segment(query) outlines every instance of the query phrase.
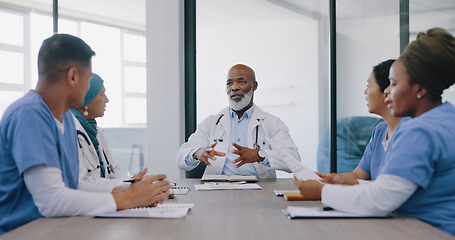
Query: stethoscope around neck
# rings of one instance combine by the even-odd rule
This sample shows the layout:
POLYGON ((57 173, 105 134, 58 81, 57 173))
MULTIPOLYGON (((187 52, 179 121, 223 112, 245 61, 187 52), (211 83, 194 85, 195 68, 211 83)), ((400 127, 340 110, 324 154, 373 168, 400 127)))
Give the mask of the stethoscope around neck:
MULTIPOLYGON (((260 145, 258 143, 258 133, 259 125, 256 125, 256 128, 255 143, 253 144, 253 148, 258 150, 259 148, 260 150, 260 145)), ((212 141, 217 142, 223 142, 224 130, 223 133, 219 138, 216 138, 212 141)), ((219 123, 221 119, 224 115, 225 114, 221 114, 217 120, 215 126, 216 127, 219 123)), ((259 120, 258 118, 257 120, 259 120)))
MULTIPOLYGON (((106 169, 107 169, 108 174, 114 174, 114 169, 112 165, 110 163, 104 150, 102 150, 104 156, 107 164, 108 165, 106 169)), ((89 146, 92 144, 87 135, 83 132, 79 130, 77 130, 77 134, 78 136, 82 136, 86 142, 89 146)), ((100 167, 101 164, 102 165, 105 163, 98 161, 99 165, 93 165, 91 161, 88 161, 92 167, 92 168, 97 169, 101 168, 100 167)), ((83 149, 82 148, 82 145, 81 145, 79 137, 78 138, 78 142, 79 148, 83 149)), ((89 172, 93 171, 91 169, 87 169, 88 173, 89 172)))

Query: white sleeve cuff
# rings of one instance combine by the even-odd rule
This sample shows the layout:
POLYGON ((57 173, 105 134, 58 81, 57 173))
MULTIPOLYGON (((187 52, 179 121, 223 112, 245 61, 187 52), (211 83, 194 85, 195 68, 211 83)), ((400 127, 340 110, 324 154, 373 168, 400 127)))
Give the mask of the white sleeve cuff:
POLYGON ((372 182, 368 180, 356 179, 358 181, 359 185, 368 184, 370 184, 372 182))
POLYGON ((406 179, 392 175, 380 175, 375 181, 357 185, 340 185, 324 184, 321 195, 322 203, 335 209, 346 212, 350 212, 360 214, 384 214, 392 212, 404 203, 414 192, 417 189, 418 185, 406 179))
POLYGON ((93 193, 67 188, 62 179, 62 174, 60 169, 43 165, 28 168, 24 173, 24 181, 39 211, 43 216, 48 217, 73 216, 80 215, 94 215, 104 213, 115 212, 117 208, 114 198, 110 193, 93 193))

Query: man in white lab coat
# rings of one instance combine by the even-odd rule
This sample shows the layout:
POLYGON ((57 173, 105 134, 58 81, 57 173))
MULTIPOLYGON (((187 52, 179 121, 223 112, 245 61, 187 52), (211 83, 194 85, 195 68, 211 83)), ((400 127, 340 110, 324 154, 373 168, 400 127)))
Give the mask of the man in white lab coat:
POLYGON ((270 140, 278 145, 284 152, 300 161, 298 150, 291 138, 287 127, 279 118, 265 112, 253 103, 254 92, 258 86, 253 69, 245 65, 237 64, 230 68, 226 83, 226 90, 230 105, 217 114, 208 117, 198 125, 196 132, 191 135, 188 141, 181 146, 177 153, 176 163, 181 170, 191 171, 203 161, 207 166, 204 174, 211 175, 253 175, 259 178, 276 178, 275 170, 289 171, 288 167, 280 158, 279 153, 270 147, 270 140))

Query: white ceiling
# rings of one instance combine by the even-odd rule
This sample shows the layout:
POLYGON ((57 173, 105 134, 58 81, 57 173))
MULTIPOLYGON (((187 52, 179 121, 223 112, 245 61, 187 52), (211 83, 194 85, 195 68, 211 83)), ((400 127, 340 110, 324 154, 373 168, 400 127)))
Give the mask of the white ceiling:
MULTIPOLYGON (((373 16, 390 15, 399 13, 399 0, 338 0, 336 3, 337 17, 343 18, 352 17, 373 16)), ((328 16, 329 12, 329 0, 266 0, 268 1, 284 7, 307 15, 320 16, 328 16)), ((410 12, 413 13, 424 11, 436 11, 441 12, 455 9, 455 0, 410 0, 409 7, 410 12)))
MULTIPOLYGON (((143 31, 145 30, 145 8, 146 0, 58 0, 60 16, 75 17, 117 25, 143 31)), ((328 15, 329 0, 197 0, 198 9, 201 7, 205 9, 211 7, 225 10, 223 15, 214 16, 209 14, 204 14, 198 15, 198 20, 202 22, 206 20, 210 21, 212 17, 230 19, 240 19, 243 14, 255 14, 242 12, 241 6, 245 4, 256 5, 258 11, 269 11, 272 18, 277 5, 282 7, 284 11, 289 11, 315 18, 328 15)), ((399 10, 399 0, 337 0, 337 17, 348 17, 371 16, 397 14, 399 10)), ((429 11, 435 11, 442 12, 455 9, 455 0, 410 0, 410 12, 429 11)), ((52 0, 0 0, 0 5, 10 6, 15 5, 21 8, 30 9, 37 11, 52 12, 52 0)), ((213 11, 218 13, 221 11, 213 11)))
MULTIPOLYGON (((145 31, 145 8, 146 0, 58 0, 59 10, 59 14, 63 16, 81 18, 129 28, 142 31, 145 31)), ((19 8, 30 9, 37 11, 51 13, 52 9, 53 0, 0 0, 0 5, 13 6, 18 6, 19 8)))

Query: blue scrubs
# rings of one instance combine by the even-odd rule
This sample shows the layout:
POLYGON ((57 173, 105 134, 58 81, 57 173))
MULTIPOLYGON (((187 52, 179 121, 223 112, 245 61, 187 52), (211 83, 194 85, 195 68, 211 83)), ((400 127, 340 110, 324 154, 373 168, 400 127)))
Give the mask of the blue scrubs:
MULTIPOLYGON (((387 122, 380 122, 374 129, 370 140, 359 163, 359 167, 364 171, 370 175, 370 180, 374 180, 378 177, 379 168, 381 163, 384 158, 385 153, 384 148, 382 143, 386 136, 388 128, 387 122)), ((411 118, 407 117, 401 119, 397 128, 398 129, 402 123, 410 119, 411 118)))
POLYGON ((422 220, 455 236, 455 187, 452 185, 455 181, 455 108, 449 102, 445 102, 437 107, 425 113, 418 117, 403 123, 393 136, 381 167, 379 174, 386 174, 398 176, 404 178, 417 184, 418 188, 405 203, 404 203, 394 212, 401 214, 412 216, 422 220))
POLYGON ((65 126, 64 135, 59 131, 54 117, 40 95, 31 90, 22 98, 10 105, 4 114, 0 123, 0 235, 38 218, 42 217, 34 203, 32 197, 26 187, 22 175, 28 168, 39 165, 44 165, 61 169, 62 177, 66 187, 76 189, 78 185, 78 158, 77 139, 74 121, 69 111, 62 116, 65 126))

